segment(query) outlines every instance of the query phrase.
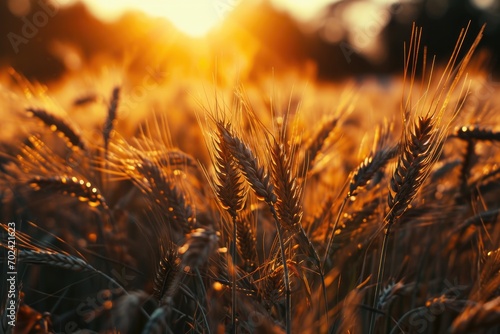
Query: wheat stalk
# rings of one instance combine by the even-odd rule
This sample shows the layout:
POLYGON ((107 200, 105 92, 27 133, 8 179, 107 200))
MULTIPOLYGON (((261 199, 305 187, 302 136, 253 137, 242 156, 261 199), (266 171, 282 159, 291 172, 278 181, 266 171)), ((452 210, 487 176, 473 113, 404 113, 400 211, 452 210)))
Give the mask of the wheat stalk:
POLYGON ((298 241, 300 246, 309 253, 318 269, 321 278, 326 316, 328 319, 327 300, 327 296, 323 270, 319 256, 316 250, 304 229, 301 222, 303 215, 303 210, 301 201, 302 195, 302 184, 298 182, 298 177, 294 171, 294 154, 293 149, 283 143, 284 139, 282 134, 278 140, 274 138, 273 142, 270 146, 271 155, 272 177, 277 200, 275 204, 276 212, 280 223, 284 230, 292 234, 298 241))
POLYGON ((245 196, 245 192, 236 161, 235 161, 228 148, 221 132, 217 132, 217 137, 213 141, 214 163, 214 168, 216 172, 215 177, 215 192, 223 208, 227 211, 234 220, 240 210, 241 211, 244 205, 245 196))
POLYGON ((240 170, 254 192, 259 199, 265 201, 269 206, 272 214, 275 220, 283 266, 283 279, 285 286, 285 319, 287 334, 291 333, 291 295, 288 269, 284 243, 283 232, 274 205, 277 200, 272 183, 270 181, 270 177, 266 172, 263 167, 259 165, 257 158, 246 144, 242 140, 231 133, 228 129, 228 125, 218 122, 217 127, 221 134, 221 138, 238 164, 240 170))
MULTIPOLYGON (((408 205, 412 202, 423 183, 433 163, 436 159, 439 151, 440 143, 437 139, 438 130, 436 129, 435 118, 431 117, 419 117, 410 133, 404 134, 402 146, 402 151, 399 156, 396 168, 390 181, 390 189, 388 197, 388 202, 389 212, 386 218, 384 237, 382 245, 373 306, 376 307, 376 300, 379 294, 379 287, 383 280, 387 249, 390 232, 392 225, 408 210, 408 205)), ((374 317, 372 316, 370 331, 374 326, 374 317)))
POLYGON ((245 192, 238 168, 237 163, 231 155, 227 146, 219 129, 217 136, 213 141, 214 168, 216 172, 215 188, 215 192, 222 206, 229 214, 232 220, 232 237, 230 251, 232 263, 231 270, 232 284, 231 288, 232 292, 231 330, 232 334, 237 332, 236 323, 236 307, 237 303, 236 288, 236 271, 237 265, 236 252, 238 236, 238 231, 243 229, 237 226, 243 224, 238 222, 237 213, 242 210, 245 198, 245 192))
POLYGON ((324 267, 329 256, 334 237, 342 214, 345 207, 348 202, 353 196, 357 196, 358 190, 363 187, 367 186, 379 171, 386 166, 389 161, 398 153, 398 146, 386 147, 386 141, 387 143, 391 127, 386 126, 382 128, 377 128, 375 138, 375 153, 371 152, 356 168, 351 174, 350 182, 348 191, 341 204, 336 217, 333 227, 327 240, 327 244, 323 261, 323 265, 324 267))
MULTIPOLYGON (((400 145, 401 151, 394 171, 390 181, 388 201, 388 212, 384 222, 385 228, 378 269, 373 306, 375 308, 378 294, 384 275, 388 240, 392 225, 398 221, 406 211, 428 176, 433 165, 440 155, 445 135, 450 123, 443 121, 444 115, 455 89, 465 70, 472 55, 482 36, 484 26, 464 57, 463 61, 456 67, 457 58, 467 31, 462 30, 457 43, 438 85, 437 91, 427 106, 427 93, 424 93, 424 99, 417 104, 417 110, 423 113, 418 115, 416 120, 405 124, 400 145)), ((421 30, 413 28, 409 51, 405 68, 405 76, 411 62, 411 86, 413 86, 415 75, 421 35, 421 30)), ((409 96, 403 108, 403 121, 407 121, 411 100, 409 96)), ((451 114, 451 120, 455 117, 461 108, 458 104, 451 114)), ((372 313, 370 324, 370 332, 374 331, 375 319, 372 313)), ((432 78, 428 78, 430 83, 432 78)))

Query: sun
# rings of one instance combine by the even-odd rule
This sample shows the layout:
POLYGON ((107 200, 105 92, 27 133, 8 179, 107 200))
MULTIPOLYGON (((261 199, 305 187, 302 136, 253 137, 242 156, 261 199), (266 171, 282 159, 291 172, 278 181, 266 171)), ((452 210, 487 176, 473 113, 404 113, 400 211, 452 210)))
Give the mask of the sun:
POLYGON ((89 9, 99 18, 106 21, 114 20, 127 11, 139 11, 154 17, 159 17, 164 18, 171 22, 177 29, 192 37, 201 37, 207 34, 212 28, 221 23, 226 15, 236 7, 238 1, 234 0, 108 0, 104 1, 98 0, 84 0, 89 9))

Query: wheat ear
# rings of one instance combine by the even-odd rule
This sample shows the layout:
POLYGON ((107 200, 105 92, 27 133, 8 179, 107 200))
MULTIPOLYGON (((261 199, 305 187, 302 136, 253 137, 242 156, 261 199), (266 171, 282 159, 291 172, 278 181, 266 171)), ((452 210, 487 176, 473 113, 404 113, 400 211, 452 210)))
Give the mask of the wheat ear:
POLYGON ((146 158, 139 162, 137 162, 136 167, 138 174, 131 173, 132 178, 141 191, 150 197, 151 202, 159 206, 166 217, 170 225, 175 229, 180 227, 184 235, 190 233, 194 225, 193 209, 185 197, 179 190, 177 186, 166 176, 159 165, 146 158))
MULTIPOLYGON (((174 297, 178 290, 182 279, 187 272, 195 272, 201 281, 201 285, 203 288, 203 282, 199 270, 201 267, 206 265, 210 256, 216 248, 218 240, 218 237, 216 233, 210 229, 203 228, 199 228, 192 231, 187 237, 186 243, 178 249, 180 259, 179 271, 176 272, 169 287, 160 302, 163 306, 171 305, 174 297)), ((204 314, 203 309, 202 312, 204 314)))
POLYGON ((237 213, 242 210, 244 204, 245 194, 243 185, 238 168, 237 163, 231 155, 227 147, 219 128, 217 135, 213 142, 214 160, 214 167, 216 172, 215 191, 218 198, 222 206, 229 214, 232 220, 232 237, 230 251, 232 261, 231 272, 231 276, 232 284, 231 288, 232 294, 231 319, 231 332, 236 334, 236 310, 237 300, 236 291, 237 287, 236 282, 236 273, 237 263, 236 252, 238 236, 238 220, 237 213))
MULTIPOLYGON (((19 262, 40 265, 46 265, 79 272, 93 272, 102 276, 113 284, 125 293, 128 294, 127 290, 115 280, 103 272, 95 268, 80 257, 64 253, 41 249, 19 249, 17 253, 19 262)), ((142 308, 141 311, 148 319, 150 317, 142 308)))
POLYGON ((76 148, 77 147, 83 150, 85 149, 85 145, 83 140, 80 134, 67 122, 61 118, 53 114, 48 113, 42 109, 29 108, 26 109, 28 113, 42 121, 51 130, 58 133, 61 136, 65 138, 68 146, 72 148, 76 148))
POLYGON ((27 184, 36 191, 49 190, 76 198, 83 202, 87 202, 89 206, 94 207, 101 205, 106 211, 108 207, 105 200, 97 188, 93 186, 90 182, 78 177, 61 176, 45 177, 37 176, 27 181, 27 184))
MULTIPOLYGON (((466 35, 467 30, 462 30, 454 50, 439 82, 437 91, 427 105, 427 92, 424 92, 424 98, 415 106, 423 115, 418 117, 415 121, 405 125, 400 146, 401 152, 399 156, 396 168, 390 181, 388 200, 388 207, 389 211, 384 222, 385 228, 378 269, 373 305, 375 309, 377 296, 383 279, 389 235, 393 224, 405 213, 429 174, 431 168, 439 157, 448 127, 451 121, 445 122, 443 120, 452 96, 482 36, 484 25, 475 40, 458 66, 456 64, 458 55, 466 35)), ((405 81, 410 62, 412 64, 410 80, 413 87, 421 36, 421 29, 413 28, 409 51, 405 67, 405 81)), ((411 100, 409 96, 403 108, 403 121, 406 122, 411 108, 410 104, 411 100)), ((375 318, 372 313, 370 324, 370 332, 374 331, 375 318)), ((452 111, 450 119, 454 118, 460 110, 459 105, 452 111)), ((428 78, 430 83, 433 78, 428 78)))
POLYGON ((249 147, 239 138, 231 133, 229 129, 229 125, 218 122, 217 126, 222 136, 223 141, 238 164, 239 168, 245 179, 259 199, 264 201, 268 204, 276 224, 281 256, 283 264, 283 272, 285 288, 285 323, 287 334, 291 334, 291 295, 289 278, 289 274, 285 250, 283 233, 276 210, 274 206, 277 200, 272 183, 270 181, 270 177, 263 167, 259 165, 258 160, 249 147))
MULTIPOLYGON (((301 247, 308 252, 314 261, 320 275, 325 305, 327 309, 327 296, 323 270, 319 256, 316 250, 304 229, 302 225, 303 210, 301 201, 302 195, 302 185, 298 183, 296 173, 293 168, 294 164, 294 157, 293 150, 289 146, 285 146, 283 136, 278 140, 274 138, 270 148, 271 154, 272 178, 277 200, 275 204, 277 214, 280 223, 285 230, 296 237, 301 247)), ((326 316, 328 319, 328 311, 326 308, 326 316)))
POLYGON ((58 252, 40 250, 20 249, 18 252, 18 258, 20 262, 34 264, 47 265, 51 266, 65 269, 80 272, 99 272, 99 271, 82 259, 78 257, 58 252))
POLYGON ((339 117, 331 117, 323 122, 321 126, 317 131, 317 132, 309 141, 305 149, 305 154, 303 160, 297 165, 303 168, 299 171, 299 175, 306 175, 313 167, 316 159, 323 149, 325 145, 327 140, 335 129, 339 121, 339 117))
POLYGON ((173 280, 179 271, 180 259, 174 245, 172 244, 165 250, 163 246, 161 250, 163 254, 159 262, 154 280, 154 296, 161 302, 165 294, 170 288, 173 280))
POLYGON ((390 148, 385 147, 388 137, 390 127, 383 127, 381 131, 378 127, 376 133, 376 144, 375 153, 370 153, 358 166, 351 175, 351 179, 349 185, 349 189, 341 204, 328 239, 323 261, 323 265, 324 267, 328 259, 336 230, 346 204, 352 196, 357 196, 358 190, 368 184, 381 169, 385 167, 388 162, 398 153, 398 146, 388 147, 390 148))
POLYGON ((104 147, 106 152, 107 152, 112 131, 114 127, 114 123, 116 119, 118 106, 120 95, 120 87, 115 87, 112 92, 111 99, 108 108, 107 117, 103 129, 103 133, 104 147))
POLYGON ((229 124, 218 123, 217 126, 221 136, 221 138, 238 165, 241 172, 258 198, 271 205, 276 202, 276 197, 269 175, 259 163, 257 158, 249 147, 239 138, 231 133, 229 129, 229 124))
POLYGON ((491 141, 500 141, 500 132, 491 130, 492 129, 483 128, 476 126, 463 126, 457 131, 456 136, 459 138, 466 141, 470 140, 491 141))

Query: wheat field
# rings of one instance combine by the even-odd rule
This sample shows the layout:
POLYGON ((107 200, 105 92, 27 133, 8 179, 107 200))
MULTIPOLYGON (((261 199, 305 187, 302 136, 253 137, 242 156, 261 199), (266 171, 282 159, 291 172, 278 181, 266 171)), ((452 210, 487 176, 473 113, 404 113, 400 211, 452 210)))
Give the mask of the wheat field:
MULTIPOLYGON (((14 84, 0 86, 5 129, 0 135, 0 180, 2 244, 7 251, 8 222, 15 222, 17 268, 16 327, 8 326, 6 287, 1 288, 2 333, 473 333, 498 333, 500 328, 500 230, 498 224, 500 205, 500 104, 498 87, 491 82, 480 55, 473 55, 482 33, 469 44, 464 29, 451 53, 448 64, 434 65, 431 51, 420 44, 422 28, 414 27, 404 49, 404 72, 384 85, 374 79, 360 84, 346 81, 339 84, 312 83, 296 74, 270 76, 254 83, 190 80, 161 82, 138 99, 124 75, 118 85, 104 72, 91 93, 81 89, 77 78, 70 78, 54 92, 11 71, 14 84)), ((7 252, 2 252, 2 272, 7 272, 7 252)))

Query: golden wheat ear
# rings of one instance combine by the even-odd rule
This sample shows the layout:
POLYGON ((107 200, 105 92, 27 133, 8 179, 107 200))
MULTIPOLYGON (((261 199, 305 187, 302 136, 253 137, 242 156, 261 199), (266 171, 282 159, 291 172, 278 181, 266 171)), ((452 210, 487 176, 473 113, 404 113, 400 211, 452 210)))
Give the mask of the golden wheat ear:
POLYGON ((116 119, 117 117, 118 105, 120 97, 120 88, 116 86, 113 90, 108 108, 106 121, 105 121, 102 134, 103 134, 104 148, 106 152, 108 149, 109 143, 116 119))
POLYGON ((162 246, 160 251, 161 255, 160 261, 157 266, 156 273, 154 280, 153 294, 157 299, 160 303, 160 304, 164 302, 164 296, 170 288, 173 281, 179 270, 180 263, 180 259, 176 248, 174 244, 170 243, 166 247, 162 246))
POLYGON ((74 127, 68 122, 57 115, 51 114, 46 111, 42 109, 33 108, 29 108, 25 110, 33 117, 37 118, 51 130, 56 133, 60 136, 66 139, 68 147, 73 148, 79 148, 84 150, 86 146, 82 137, 74 127))
MULTIPOLYGON (((434 164, 438 159, 442 151, 444 141, 451 123, 460 110, 460 103, 450 110, 450 103, 461 80, 484 31, 484 25, 460 63, 458 57, 463 45, 469 27, 462 29, 454 49, 433 94, 429 90, 433 81, 432 74, 434 64, 432 63, 430 75, 427 84, 422 79, 420 94, 416 98, 412 95, 417 93, 414 89, 417 69, 422 28, 413 27, 409 48, 405 62, 405 80, 410 72, 410 94, 402 106, 403 129, 399 145, 400 151, 396 166, 389 183, 388 212, 384 220, 385 229, 380 258, 373 304, 375 309, 380 287, 383 282, 388 240, 392 226, 403 216, 428 177, 434 164)), ((376 317, 372 315, 370 323, 370 331, 374 330, 376 317)), ((424 53, 423 71, 425 76, 426 58, 424 53)), ((464 94, 462 89, 460 95, 464 94)))
POLYGON ((27 181, 27 184, 35 191, 44 191, 66 195, 77 198, 80 202, 87 202, 89 206, 94 207, 102 206, 103 209, 107 210, 108 208, 107 204, 99 189, 94 186, 88 181, 81 178, 66 176, 43 177, 37 176, 27 181))
MULTIPOLYGON (((484 25, 478 35, 462 60, 457 64, 458 56, 464 42, 468 28, 462 29, 454 50, 433 94, 428 91, 432 80, 432 67, 428 83, 421 96, 413 106, 409 97, 404 105, 403 120, 403 130, 400 142, 400 154, 390 182, 390 191, 388 201, 388 213, 386 220, 389 226, 402 216, 430 173, 431 169, 440 156, 447 133, 451 123, 460 111, 460 103, 450 110, 449 106, 457 86, 460 82, 468 64, 482 36, 484 25)), ((416 70, 421 34, 421 29, 414 27, 406 64, 412 63, 410 83, 410 93, 412 93, 416 70)), ((464 94, 462 89, 460 96, 464 94)))
POLYGON ((221 138, 231 154, 237 162, 241 172, 252 189, 260 200, 262 200, 271 205, 276 202, 276 196, 274 192, 273 186, 270 180, 270 175, 259 162, 257 158, 245 142, 237 136, 231 132, 227 125, 220 123, 217 126, 221 134, 221 138))
POLYGON ((246 262, 250 262, 254 255, 253 249, 255 246, 252 239, 244 239, 249 236, 250 230, 246 229, 244 223, 238 219, 238 212, 242 210, 245 203, 246 195, 243 178, 238 168, 237 162, 231 154, 223 135, 221 128, 225 128, 229 126, 222 124, 222 127, 217 127, 217 131, 214 137, 212 148, 215 174, 214 187, 216 195, 222 207, 228 212, 231 217, 232 223, 232 237, 230 247, 231 264, 230 268, 231 276, 231 290, 232 294, 231 311, 231 327, 233 331, 236 331, 237 296, 236 292, 237 288, 237 283, 236 272, 238 267, 237 260, 237 248, 242 249, 243 258, 246 262), (250 251, 250 253, 245 253, 245 251, 250 251))

